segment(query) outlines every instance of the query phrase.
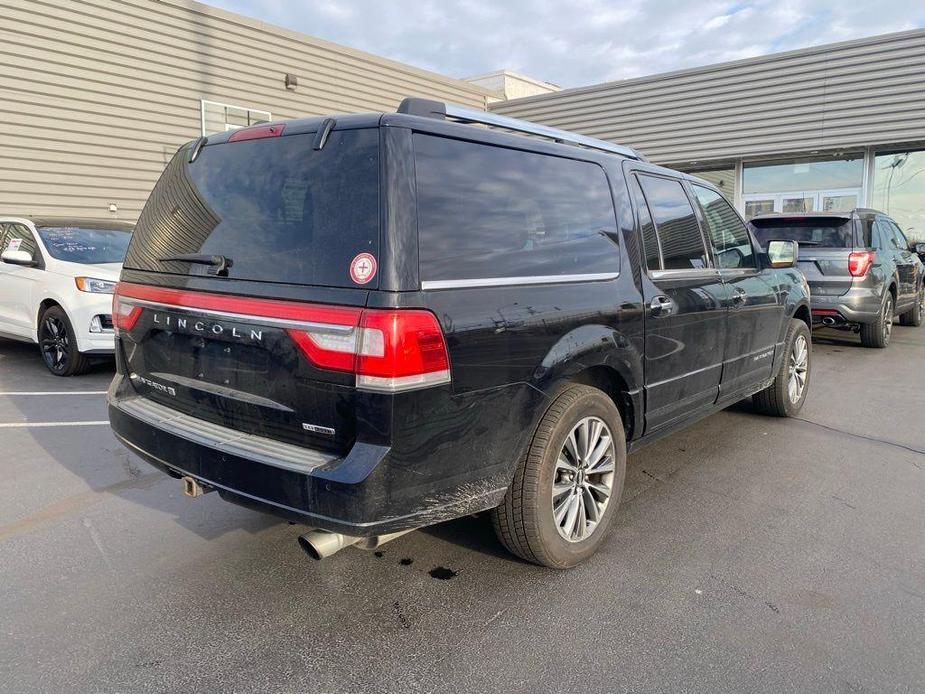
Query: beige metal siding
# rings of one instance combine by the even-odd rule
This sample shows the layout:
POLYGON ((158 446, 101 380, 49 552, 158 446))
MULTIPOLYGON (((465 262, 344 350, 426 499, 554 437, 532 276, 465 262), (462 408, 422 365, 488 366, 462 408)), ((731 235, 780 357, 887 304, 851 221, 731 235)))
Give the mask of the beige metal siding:
POLYGON ((636 147, 655 162, 681 164, 775 154, 925 140, 925 30, 916 30, 758 58, 594 86, 490 105, 497 112, 636 147))
POLYGON ((0 11, 0 214, 58 214, 109 217, 108 204, 118 204, 118 218, 135 219, 156 179, 177 147, 200 134, 201 99, 271 112, 273 120, 332 113, 394 110, 404 96, 423 95, 484 109, 489 92, 474 85, 276 27, 187 0, 3 0, 0 11), (284 74, 297 74, 300 84, 295 92, 284 88, 284 74))

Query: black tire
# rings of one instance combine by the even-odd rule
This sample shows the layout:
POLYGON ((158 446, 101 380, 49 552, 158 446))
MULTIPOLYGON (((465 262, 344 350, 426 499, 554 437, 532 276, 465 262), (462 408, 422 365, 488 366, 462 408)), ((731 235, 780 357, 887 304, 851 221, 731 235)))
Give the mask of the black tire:
MULTIPOLYGON (((619 412, 610 397, 598 389, 583 385, 568 385, 558 392, 539 424, 526 454, 519 463, 512 483, 502 504, 492 512, 493 525, 500 541, 512 553, 528 561, 552 568, 565 569, 576 565, 595 553, 608 534, 622 495, 626 469, 626 446, 624 430, 619 412), (606 482, 593 464, 586 468, 580 462, 572 481, 561 476, 571 474, 561 463, 561 458, 571 456, 564 448, 574 429, 584 423, 597 428, 597 422, 603 423, 609 431, 612 444, 601 457, 600 462, 612 457, 609 499, 601 511, 597 505, 605 497, 582 485, 587 482, 592 487, 606 487, 606 482), (573 540, 566 539, 569 512, 563 515, 564 521, 556 522, 554 506, 557 502, 553 494, 553 483, 559 488, 570 488, 559 497, 559 507, 574 500, 576 509, 573 540), (593 527, 586 520, 585 513, 599 516, 593 527)), ((611 463, 599 462, 597 466, 609 468, 611 463)))
POLYGON ((916 302, 912 309, 900 315, 900 322, 902 326, 918 327, 922 324, 923 314, 925 311, 924 303, 925 305, 925 286, 919 288, 916 298, 916 302))
POLYGON ((784 344, 784 356, 773 381, 770 386, 753 395, 753 405, 758 412, 768 415, 782 417, 791 417, 796 415, 804 404, 809 386, 812 363, 812 342, 810 328, 801 320, 792 318, 784 344), (805 340, 806 357, 803 385, 796 400, 792 397, 790 391, 792 370, 799 371, 795 350, 801 337, 805 340))
POLYGON ((67 315, 60 306, 51 306, 42 313, 39 319, 38 334, 40 353, 47 368, 53 375, 65 377, 79 375, 85 372, 90 367, 90 360, 77 350, 77 342, 75 334, 67 315))
POLYGON ((893 295, 888 291, 885 296, 878 319, 871 323, 861 323, 860 336, 862 345, 869 348, 886 348, 891 340, 894 305, 893 295))

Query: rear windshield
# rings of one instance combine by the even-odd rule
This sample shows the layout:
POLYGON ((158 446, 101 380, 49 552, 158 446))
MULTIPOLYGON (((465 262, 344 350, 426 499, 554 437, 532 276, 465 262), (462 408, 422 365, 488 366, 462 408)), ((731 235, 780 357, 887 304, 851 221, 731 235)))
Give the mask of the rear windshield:
POLYGON ((124 259, 132 232, 120 230, 87 228, 83 227, 38 227, 37 231, 49 254, 59 260, 87 264, 121 263, 124 259))
MULTIPOLYGON (((152 193, 140 217, 125 260, 127 268, 186 274, 206 274, 210 266, 185 262, 158 260, 182 254, 221 255, 232 261, 227 277, 246 280, 345 287, 358 286, 351 278, 350 261, 362 252, 378 257, 379 233, 379 143, 377 128, 332 132, 322 150, 313 150, 314 134, 301 134, 205 146, 193 164, 188 163, 189 149, 184 147, 169 164, 152 193)), ((375 287, 375 277, 364 286, 375 287)))
POLYGON ((758 240, 764 247, 769 240, 796 240, 803 246, 831 248, 854 248, 854 221, 840 218, 827 219, 823 218, 808 218, 806 219, 769 220, 752 220, 752 226, 758 240))

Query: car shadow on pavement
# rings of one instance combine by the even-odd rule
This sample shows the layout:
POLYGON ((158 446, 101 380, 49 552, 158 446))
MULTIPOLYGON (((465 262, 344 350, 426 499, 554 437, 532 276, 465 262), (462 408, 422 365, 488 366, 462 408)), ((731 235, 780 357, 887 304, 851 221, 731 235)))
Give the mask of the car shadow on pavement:
POLYGON ((212 493, 196 500, 183 497, 181 483, 149 465, 119 442, 108 426, 96 423, 108 419, 105 394, 114 371, 113 360, 103 357, 84 375, 67 378, 55 376, 47 371, 35 345, 0 339, 0 423, 14 424, 41 423, 47 426, 5 428, 0 435, 0 446, 16 464, 27 460, 59 482, 54 488, 36 496, 26 513, 0 529, 13 533, 46 523, 96 505, 103 495, 111 495, 171 516, 181 526, 206 539, 213 539, 236 529, 254 533, 284 522, 274 516, 231 506, 212 493), (80 489, 50 469, 50 464, 57 465, 84 482, 80 489), (68 426, 74 422, 87 422, 86 426, 68 426), (44 392, 64 395, 33 395, 44 392))

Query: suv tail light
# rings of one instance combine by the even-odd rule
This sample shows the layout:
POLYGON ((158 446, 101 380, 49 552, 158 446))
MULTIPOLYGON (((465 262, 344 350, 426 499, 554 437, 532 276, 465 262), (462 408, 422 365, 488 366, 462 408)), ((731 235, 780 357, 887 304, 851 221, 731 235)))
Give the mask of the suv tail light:
POLYGON ((429 311, 417 309, 367 309, 225 295, 125 283, 119 283, 115 288, 113 300, 113 320, 116 332, 131 330, 138 321, 144 302, 175 307, 233 314, 241 319, 270 319, 270 324, 282 327, 306 357, 318 368, 355 374, 357 388, 370 391, 398 392, 451 382, 448 353, 442 331, 436 316, 429 311))
POLYGON ((858 252, 850 252, 848 260, 848 268, 849 274, 853 277, 864 277, 873 263, 875 258, 875 251, 860 251, 858 252))
POLYGON ((114 332, 117 336, 121 330, 130 331, 136 323, 142 311, 141 307, 121 300, 120 293, 120 289, 124 285, 120 282, 116 286, 113 292, 113 297, 112 320, 114 332))
POLYGON ((365 309, 356 313, 356 321, 320 324, 307 330, 292 328, 286 331, 312 363, 322 368, 355 373, 357 389, 383 392, 398 392, 450 382, 449 360, 443 333, 435 316, 428 311, 411 309, 384 310, 376 309, 365 309))

